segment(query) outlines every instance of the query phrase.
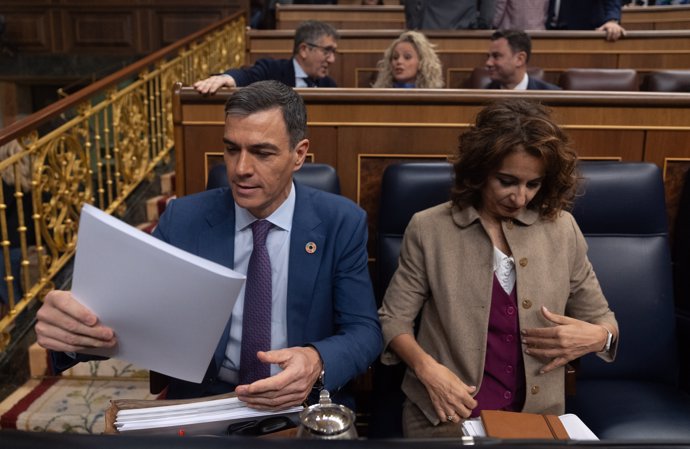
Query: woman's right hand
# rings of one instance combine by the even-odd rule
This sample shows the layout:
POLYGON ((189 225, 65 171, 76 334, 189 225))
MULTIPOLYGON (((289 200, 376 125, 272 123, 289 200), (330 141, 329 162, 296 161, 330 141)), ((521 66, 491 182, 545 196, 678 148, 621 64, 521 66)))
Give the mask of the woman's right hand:
POLYGON ((464 383, 451 371, 441 364, 435 361, 432 357, 427 357, 429 358, 414 371, 420 381, 424 384, 434 406, 436 412, 441 422, 458 422, 469 417, 473 409, 477 406, 477 402, 472 395, 476 390, 476 386, 469 386, 464 383))

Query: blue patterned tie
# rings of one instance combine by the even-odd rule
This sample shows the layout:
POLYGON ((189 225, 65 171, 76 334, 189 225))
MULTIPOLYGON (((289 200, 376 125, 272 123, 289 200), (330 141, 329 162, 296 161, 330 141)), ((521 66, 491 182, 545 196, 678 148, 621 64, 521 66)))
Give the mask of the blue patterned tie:
POLYGON ((253 249, 249 262, 246 282, 242 330, 241 352, 239 378, 239 384, 247 384, 270 376, 270 365, 260 362, 256 355, 258 351, 269 351, 271 347, 271 326, 272 292, 271 265, 269 256, 266 246, 266 238, 271 227, 271 223, 265 220, 257 220, 252 224, 253 240, 253 249))

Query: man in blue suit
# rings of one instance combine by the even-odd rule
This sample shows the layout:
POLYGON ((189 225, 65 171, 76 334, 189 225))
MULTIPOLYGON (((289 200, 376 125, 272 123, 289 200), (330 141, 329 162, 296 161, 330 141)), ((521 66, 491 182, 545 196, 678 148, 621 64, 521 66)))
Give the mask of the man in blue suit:
POLYGON ((559 90, 559 87, 528 75, 527 67, 531 54, 531 39, 525 32, 516 30, 498 30, 492 34, 485 66, 492 81, 485 88, 490 89, 535 90, 559 90))
POLYGON ((212 94, 222 87, 242 87, 258 81, 267 80, 276 80, 292 87, 337 87, 335 81, 327 75, 329 66, 335 62, 337 47, 338 33, 330 24, 312 20, 303 22, 296 30, 293 46, 293 55, 291 59, 274 59, 266 58, 257 60, 253 66, 248 68, 231 69, 222 74, 212 76, 206 79, 196 82, 193 87, 202 94, 212 94))
MULTIPOLYGON (((242 291, 203 382, 198 384, 172 379, 168 391, 168 398, 195 397, 235 391, 240 399, 257 408, 276 409, 302 403, 313 390, 323 387, 336 394, 336 400, 352 405, 344 387, 357 374, 364 372, 381 351, 382 338, 367 266, 367 225, 365 213, 350 200, 293 182, 292 174, 302 166, 309 146, 306 136, 306 110, 300 96, 291 88, 275 81, 257 82, 232 94, 226 105, 225 159, 230 187, 212 190, 177 199, 167 207, 155 232, 157 237, 185 250, 247 274, 254 248, 254 222, 264 221, 269 227, 265 244, 270 260, 270 316, 254 316, 246 327, 244 317, 253 297, 242 291), (246 383, 242 382, 244 330, 263 326, 267 321, 270 334, 269 344, 251 355, 250 363, 270 366, 270 376, 246 383)), ((94 347, 111 347, 117 343, 114 330, 104 326, 67 292, 54 291, 49 293, 37 315, 36 331, 39 344, 54 351, 75 352, 94 347)), ((81 358, 59 353, 54 359, 60 368, 76 363, 81 358)))

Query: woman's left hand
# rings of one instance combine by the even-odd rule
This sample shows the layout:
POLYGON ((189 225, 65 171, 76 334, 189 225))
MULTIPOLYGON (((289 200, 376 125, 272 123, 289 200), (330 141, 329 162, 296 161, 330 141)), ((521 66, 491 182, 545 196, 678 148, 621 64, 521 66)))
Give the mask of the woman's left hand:
POLYGON ((590 323, 566 316, 553 313, 543 306, 541 310, 544 317, 555 325, 551 327, 523 329, 521 333, 522 342, 525 346, 525 354, 549 361, 541 368, 540 373, 546 373, 564 365, 573 360, 591 352, 601 351, 605 344, 608 333, 604 326, 590 323))

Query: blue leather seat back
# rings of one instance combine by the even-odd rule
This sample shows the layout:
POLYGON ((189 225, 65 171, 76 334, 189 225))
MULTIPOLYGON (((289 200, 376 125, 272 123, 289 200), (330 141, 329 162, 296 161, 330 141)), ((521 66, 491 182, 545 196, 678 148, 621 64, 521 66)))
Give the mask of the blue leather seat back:
POLYGON ((576 202, 573 213, 589 245, 589 257, 611 308, 615 312, 620 327, 621 339, 616 362, 608 364, 592 354, 582 358, 578 371, 578 379, 607 378, 656 381, 675 385, 678 372, 672 275, 664 192, 661 173, 657 165, 644 163, 596 162, 581 162, 579 168, 585 181, 576 202))
MULTIPOLYGON (((334 168, 328 164, 314 163, 305 163, 298 171, 293 174, 294 180, 299 183, 335 194, 340 194, 340 187, 339 178, 334 168)), ((209 172, 206 189, 209 190, 213 188, 224 187, 228 186, 227 172, 224 164, 218 164, 211 168, 209 172)))
POLYGON ((401 243, 404 232, 410 220, 415 213, 448 201, 453 180, 453 172, 451 164, 447 162, 430 162, 428 163, 406 163, 390 165, 385 170, 382 179, 381 197, 379 214, 378 233, 377 270, 378 274, 377 283, 377 297, 380 304, 389 282, 397 267, 401 243))
MULTIPOLYGON (((380 305, 388 285, 397 267, 399 254, 403 236, 408 223, 415 213, 445 202, 449 200, 453 177, 452 166, 445 162, 395 164, 388 166, 384 172, 382 180, 377 239, 377 271, 376 286, 377 300, 380 305)), ((373 393, 368 438, 402 438, 402 409, 404 397, 400 387, 406 366, 402 364, 390 366, 383 365, 377 360, 373 366, 373 393)))

